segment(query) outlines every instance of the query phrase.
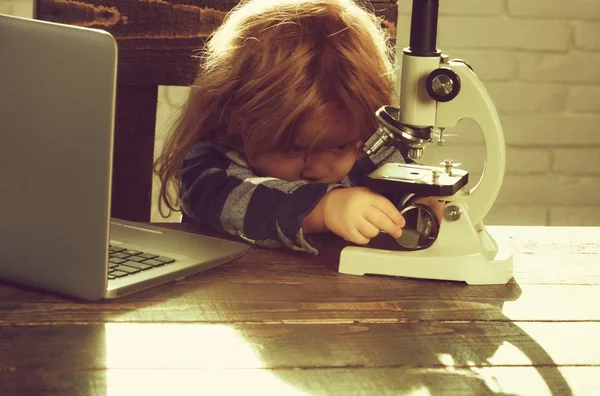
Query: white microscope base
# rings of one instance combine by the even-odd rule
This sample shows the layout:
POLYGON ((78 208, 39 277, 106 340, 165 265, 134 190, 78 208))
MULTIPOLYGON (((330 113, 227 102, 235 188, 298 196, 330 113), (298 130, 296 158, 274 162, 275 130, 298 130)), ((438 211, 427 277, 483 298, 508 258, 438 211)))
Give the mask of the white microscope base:
POLYGON ((443 221, 440 228, 440 234, 432 246, 426 249, 413 251, 388 250, 351 246, 344 248, 340 254, 339 273, 358 275, 374 274, 442 280, 463 281, 471 285, 498 284, 506 284, 513 276, 513 253, 501 249, 483 225, 477 227, 472 224, 464 202, 459 199, 451 203, 461 209, 462 215, 458 221, 443 221))
POLYGON ((489 260, 482 254, 425 257, 411 252, 383 250, 351 246, 343 249, 341 253, 339 268, 340 273, 357 275, 372 274, 443 280, 462 281, 472 285, 499 284, 506 284, 513 276, 513 256, 507 253, 499 252, 493 260, 489 260))

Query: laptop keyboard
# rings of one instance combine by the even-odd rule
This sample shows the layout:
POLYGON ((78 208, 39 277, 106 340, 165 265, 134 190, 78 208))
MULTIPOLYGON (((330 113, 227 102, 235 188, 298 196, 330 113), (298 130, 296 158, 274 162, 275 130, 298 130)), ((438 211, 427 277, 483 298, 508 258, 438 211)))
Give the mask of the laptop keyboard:
POLYGON ((121 278, 126 276, 176 262, 176 260, 172 258, 138 250, 133 250, 110 245, 109 248, 109 267, 108 278, 111 279, 121 278))

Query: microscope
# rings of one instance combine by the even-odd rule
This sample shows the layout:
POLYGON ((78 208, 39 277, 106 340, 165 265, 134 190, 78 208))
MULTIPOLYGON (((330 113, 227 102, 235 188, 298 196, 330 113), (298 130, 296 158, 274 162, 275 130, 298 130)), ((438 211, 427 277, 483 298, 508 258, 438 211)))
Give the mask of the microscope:
POLYGON ((361 275, 368 274, 459 281, 469 284, 506 284, 513 276, 513 255, 500 248, 483 224, 483 220, 495 201, 502 184, 505 168, 505 143, 499 115, 485 87, 468 64, 462 60, 452 60, 436 48, 439 0, 413 0, 409 47, 403 51, 399 107, 384 106, 376 112, 380 126, 364 146, 365 154, 372 154, 384 147, 393 144, 405 149, 412 162, 384 164, 369 175, 367 187, 387 197, 401 210, 407 223, 401 237, 396 239, 382 232, 366 246, 348 246, 343 249, 340 256, 339 273, 361 275), (445 130, 454 127, 461 119, 472 119, 480 128, 484 137, 486 160, 481 178, 473 188, 467 190, 468 172, 459 168, 449 159, 438 166, 418 165, 424 149, 438 135, 438 145, 442 144, 445 130), (409 196, 429 196, 443 202, 443 214, 441 220, 423 205, 406 203, 409 196))

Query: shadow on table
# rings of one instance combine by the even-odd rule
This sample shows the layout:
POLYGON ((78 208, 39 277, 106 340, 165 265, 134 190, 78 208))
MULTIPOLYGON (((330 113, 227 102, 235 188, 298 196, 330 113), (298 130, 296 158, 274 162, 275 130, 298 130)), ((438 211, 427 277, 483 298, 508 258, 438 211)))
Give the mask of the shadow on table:
MULTIPOLYGON (((494 286, 470 286, 449 282, 397 280, 400 284, 419 282, 427 283, 430 290, 439 287, 439 295, 447 297, 465 288, 480 289, 482 297, 488 290, 488 296, 502 295, 504 298, 459 298, 451 308, 434 300, 422 300, 417 296, 399 303, 404 309, 422 312, 421 316, 415 315, 410 320, 394 321, 364 319, 345 324, 307 324, 287 325, 287 331, 270 334, 258 333, 247 328, 239 329, 250 343, 259 347, 260 355, 274 375, 306 394, 405 394, 446 395, 450 394, 469 395, 491 395, 534 394, 571 395, 571 388, 551 357, 539 343, 502 313, 504 302, 517 300, 521 294, 520 286, 513 280, 508 285, 494 286), (429 317, 436 315, 435 310, 462 309, 477 307, 495 312, 484 320, 433 320, 429 317), (301 371, 289 369, 296 367, 301 371)), ((379 296, 361 296, 363 305, 371 297, 374 302, 379 301, 379 296)))

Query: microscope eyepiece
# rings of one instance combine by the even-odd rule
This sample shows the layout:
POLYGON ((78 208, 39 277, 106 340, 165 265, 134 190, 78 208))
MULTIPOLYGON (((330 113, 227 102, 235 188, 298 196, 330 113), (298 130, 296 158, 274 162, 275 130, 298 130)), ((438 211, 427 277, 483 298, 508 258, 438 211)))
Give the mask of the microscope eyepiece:
POLYGON ((411 20, 410 42, 409 47, 405 52, 408 52, 414 56, 428 57, 440 55, 440 51, 436 49, 438 17, 439 0, 413 0, 413 4, 411 20))

